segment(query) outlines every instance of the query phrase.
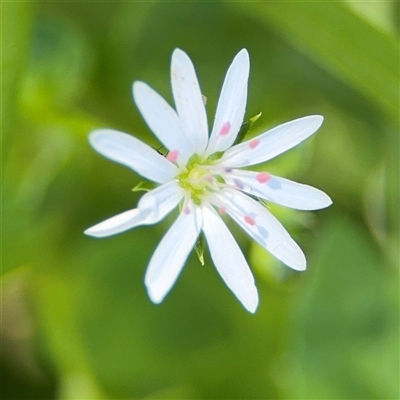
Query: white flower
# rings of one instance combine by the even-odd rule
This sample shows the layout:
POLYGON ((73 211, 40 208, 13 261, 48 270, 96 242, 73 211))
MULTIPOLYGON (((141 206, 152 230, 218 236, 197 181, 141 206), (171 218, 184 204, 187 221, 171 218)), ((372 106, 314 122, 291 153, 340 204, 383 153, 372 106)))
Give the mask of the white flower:
POLYGON ((147 193, 140 199, 138 207, 108 219, 86 230, 87 235, 102 237, 113 235, 141 225, 153 224, 161 220, 180 204, 179 216, 163 238, 153 254, 145 276, 145 282, 149 296, 154 303, 160 303, 174 284, 201 231, 204 233, 215 267, 227 285, 248 311, 254 313, 258 304, 258 295, 253 276, 245 259, 235 240, 216 210, 221 214, 227 214, 256 241, 273 255, 291 268, 301 271, 307 267, 303 252, 280 223, 255 197, 300 210, 314 210, 326 207, 332 203, 330 198, 320 190, 263 172, 255 172, 238 169, 265 162, 295 146, 313 134, 322 125, 323 117, 317 115, 304 117, 281 125, 248 141, 233 146, 242 123, 245 111, 249 70, 249 53, 244 49, 237 54, 226 75, 219 100, 213 127, 209 138, 205 107, 193 64, 189 58, 182 50, 176 49, 172 54, 171 79, 176 111, 159 95, 144 82, 134 82, 133 87, 134 99, 147 124, 168 151, 166 158, 139 140, 127 134, 108 129, 97 130, 91 133, 89 139, 92 146, 101 154, 132 169, 142 176, 161 185, 147 193))

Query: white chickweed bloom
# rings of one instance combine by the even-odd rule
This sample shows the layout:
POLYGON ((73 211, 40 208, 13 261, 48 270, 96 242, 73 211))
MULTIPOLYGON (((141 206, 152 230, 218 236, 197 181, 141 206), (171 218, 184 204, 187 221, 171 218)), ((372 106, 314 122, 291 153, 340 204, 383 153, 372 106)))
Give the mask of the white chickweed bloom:
POLYGON ((90 133, 89 140, 94 149, 104 156, 130 168, 143 177, 160 185, 141 197, 137 207, 110 218, 86 230, 85 234, 96 237, 104 237, 116 234, 141 225, 156 224, 180 204, 178 217, 162 239, 151 258, 145 277, 145 282, 150 299, 155 303, 160 303, 172 288, 199 236, 203 231, 213 261, 218 272, 227 285, 247 310, 254 313, 258 305, 258 295, 253 276, 238 245, 219 214, 227 214, 256 241, 274 256, 288 266, 299 271, 306 270, 306 260, 302 251, 282 225, 256 198, 301 210, 314 210, 326 207, 332 203, 330 198, 320 190, 263 172, 252 172, 241 168, 265 162, 297 145, 315 132, 322 125, 323 117, 318 115, 306 116, 278 126, 250 140, 234 145, 244 117, 247 95, 247 87, 249 72, 249 53, 244 49, 237 54, 227 72, 218 103, 213 127, 209 136, 205 107, 193 64, 185 52, 177 48, 173 53, 171 65, 171 81, 176 110, 171 107, 161 96, 143 82, 134 82, 133 87, 134 100, 148 126, 169 152, 164 156, 133 136, 110 129, 101 129, 90 133))

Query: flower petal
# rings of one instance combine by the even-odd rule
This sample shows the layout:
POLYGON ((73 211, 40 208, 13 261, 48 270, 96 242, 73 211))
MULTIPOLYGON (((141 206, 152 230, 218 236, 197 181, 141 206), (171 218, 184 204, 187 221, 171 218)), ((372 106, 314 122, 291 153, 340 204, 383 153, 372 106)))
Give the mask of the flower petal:
POLYGON ((242 167, 261 163, 273 158, 278 155, 297 145, 304 140, 317 131, 323 121, 323 117, 318 115, 313 115, 294 120, 283 124, 264 133, 250 140, 237 145, 227 150, 220 161, 220 165, 232 167, 242 167))
POLYGON ((219 151, 223 151, 231 147, 235 140, 242 124, 246 106, 247 96, 247 87, 249 72, 249 56, 246 49, 242 49, 236 56, 228 70, 224 81, 217 108, 214 124, 206 154, 209 155, 219 151))
POLYGON ((266 208, 256 201, 236 190, 232 189, 223 189, 210 201, 218 207, 223 207, 230 216, 255 240, 265 248, 273 255, 288 266, 296 270, 306 270, 306 260, 303 252, 281 224, 266 208))
POLYGON ((147 193, 141 198, 138 208, 127 211, 110 218, 86 230, 84 233, 90 236, 99 237, 105 237, 120 233, 141 225, 147 225, 157 223, 176 207, 183 197, 184 193, 183 189, 175 181, 171 181, 147 193))
POLYGON ((319 189, 283 178, 271 175, 265 172, 257 172, 241 170, 232 170, 231 172, 222 174, 227 183, 235 186, 242 191, 278 204, 295 209, 302 210, 315 210, 325 208, 332 204, 330 197, 319 189))
POLYGON ((213 261, 217 270, 229 288, 236 296, 249 312, 254 313, 258 305, 258 295, 253 276, 245 259, 240 249, 232 235, 224 223, 211 206, 205 204, 202 209, 203 211, 203 228, 213 261))
POLYGON ((133 94, 135 102, 147 124, 152 131, 168 150, 178 152, 179 156, 177 160, 180 164, 184 165, 190 156, 191 149, 192 145, 182 128, 179 118, 175 110, 156 92, 145 83, 137 81, 133 85, 133 94))
POLYGON ((150 210, 131 209, 122 213, 112 217, 93 226, 84 231, 85 234, 90 236, 97 237, 105 237, 109 236, 123 232, 127 230, 143 224, 150 211, 150 210))
POLYGON ((142 210, 151 210, 148 218, 151 224, 158 222, 165 217, 168 213, 174 209, 183 198, 185 193, 182 187, 175 181, 170 181, 146 193, 139 201, 138 208, 142 210))
POLYGON ((187 201, 179 217, 167 232, 156 249, 152 257, 145 276, 145 282, 150 299, 155 303, 160 303, 173 286, 181 271, 187 258, 194 246, 201 228, 201 211, 192 203, 187 201))
POLYGON ((175 49, 172 56, 171 69, 171 79, 173 94, 178 114, 182 122, 188 137, 192 140, 195 150, 198 154, 202 154, 207 146, 208 134, 207 118, 201 92, 194 67, 189 57, 181 49, 175 49))
POLYGON ((164 183, 174 178, 178 171, 177 167, 156 151, 136 138, 128 134, 109 129, 102 129, 92 132, 89 136, 89 141, 93 148, 105 157, 122 164, 132 169, 139 174, 146 178, 158 183, 164 183))

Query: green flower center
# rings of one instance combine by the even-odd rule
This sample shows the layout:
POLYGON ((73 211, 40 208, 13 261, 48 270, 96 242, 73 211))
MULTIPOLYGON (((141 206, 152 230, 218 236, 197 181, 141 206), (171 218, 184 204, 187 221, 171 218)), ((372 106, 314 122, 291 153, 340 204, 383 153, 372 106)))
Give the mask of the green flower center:
POLYGON ((199 156, 195 155, 188 161, 185 169, 183 171, 177 178, 179 185, 190 193, 193 202, 197 205, 201 205, 203 198, 213 192, 219 190, 219 184, 223 179, 213 171, 212 164, 209 159, 202 161, 199 156))

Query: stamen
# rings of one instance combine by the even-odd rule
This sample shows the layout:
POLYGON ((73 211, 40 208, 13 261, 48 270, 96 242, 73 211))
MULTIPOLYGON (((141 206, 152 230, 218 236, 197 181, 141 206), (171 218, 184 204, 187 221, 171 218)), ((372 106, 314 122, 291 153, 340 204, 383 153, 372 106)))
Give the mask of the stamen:
POLYGON ((209 175, 205 177, 205 180, 210 183, 213 183, 214 181, 214 177, 211 175, 209 175))
POLYGON ((245 221, 248 225, 253 226, 257 223, 255 221, 251 216, 247 215, 244 218, 245 221))
POLYGON ((271 175, 265 172, 263 172, 258 174, 257 173, 256 178, 257 182, 262 183, 266 183, 271 180, 271 175))
POLYGON ((226 209, 223 207, 219 207, 219 209, 218 210, 221 215, 225 215, 226 213, 226 209))
POLYGON ((185 215, 189 215, 190 214, 190 210, 189 207, 185 206, 183 210, 183 212, 185 215))
POLYGON ((234 179, 234 182, 237 188, 241 190, 244 189, 244 184, 238 179, 234 179))
POLYGON ((224 123, 220 129, 219 133, 222 137, 223 136, 227 135, 231 127, 231 126, 230 122, 225 122, 227 123, 224 123))
POLYGON ((249 144, 250 149, 254 149, 255 148, 260 144, 260 140, 258 139, 254 139, 250 141, 249 144))
POLYGON ((225 168, 225 172, 227 173, 231 173, 232 172, 232 168, 225 168))
POLYGON ((174 162, 178 159, 179 155, 179 151, 177 150, 171 150, 168 154, 166 158, 170 161, 173 162, 174 162))

